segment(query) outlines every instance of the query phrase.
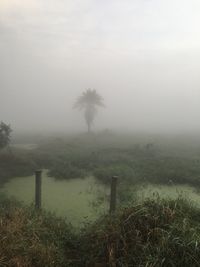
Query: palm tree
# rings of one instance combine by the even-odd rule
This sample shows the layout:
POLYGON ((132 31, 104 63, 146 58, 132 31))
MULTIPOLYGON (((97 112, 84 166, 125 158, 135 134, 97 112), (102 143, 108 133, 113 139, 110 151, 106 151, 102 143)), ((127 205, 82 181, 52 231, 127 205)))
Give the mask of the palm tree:
POLYGON ((74 107, 79 109, 80 110, 84 110, 85 119, 88 129, 88 133, 91 131, 91 127, 94 121, 95 117, 97 113, 97 107, 104 107, 103 100, 103 98, 93 89, 87 89, 86 91, 82 93, 82 94, 77 100, 74 106, 74 107))

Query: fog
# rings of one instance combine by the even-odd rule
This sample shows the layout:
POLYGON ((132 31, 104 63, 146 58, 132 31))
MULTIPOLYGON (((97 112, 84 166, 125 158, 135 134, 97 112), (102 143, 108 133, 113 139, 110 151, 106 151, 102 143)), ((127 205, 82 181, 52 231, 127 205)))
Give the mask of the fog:
POLYGON ((10 124, 15 131, 62 131, 69 132, 86 130, 85 123, 81 112, 73 109, 73 105, 79 95, 87 88, 95 88, 99 94, 103 96, 106 108, 100 109, 95 121, 94 130, 113 129, 135 131, 166 132, 200 132, 200 115, 200 81, 199 77, 200 61, 200 1, 172 0, 167 1, 161 0, 120 0, 101 1, 91 0, 25 0, 0 0, 0 119, 10 124))

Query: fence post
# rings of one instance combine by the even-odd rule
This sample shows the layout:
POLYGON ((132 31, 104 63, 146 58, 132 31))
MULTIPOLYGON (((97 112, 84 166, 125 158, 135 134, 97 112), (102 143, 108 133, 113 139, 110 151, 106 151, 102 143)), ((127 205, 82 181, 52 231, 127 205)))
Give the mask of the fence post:
POLYGON ((40 209, 41 207, 41 194, 42 178, 41 180, 42 176, 42 172, 41 170, 37 170, 36 172, 35 170, 35 205, 36 209, 40 209))
POLYGON ((116 201, 117 181, 118 177, 117 176, 113 176, 111 180, 111 185, 110 200, 110 214, 114 213, 116 209, 116 201))

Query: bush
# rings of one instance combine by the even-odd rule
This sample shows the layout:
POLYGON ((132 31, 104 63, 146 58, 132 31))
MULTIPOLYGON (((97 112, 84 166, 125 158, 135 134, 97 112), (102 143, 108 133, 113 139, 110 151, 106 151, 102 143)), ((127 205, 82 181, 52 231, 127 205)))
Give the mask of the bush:
POLYGON ((34 172, 37 168, 37 164, 32 160, 30 156, 26 155, 26 156, 22 154, 18 153, 17 154, 13 153, 1 153, 0 156, 0 163, 1 161, 0 168, 0 183, 2 183, 6 181, 11 178, 19 176, 25 176, 33 174, 34 172))
POLYGON ((55 164, 51 169, 49 172, 49 176, 56 177, 58 179, 66 179, 79 178, 83 178, 85 177, 85 173, 84 170, 80 169, 68 162, 66 162, 60 161, 60 162, 55 164))

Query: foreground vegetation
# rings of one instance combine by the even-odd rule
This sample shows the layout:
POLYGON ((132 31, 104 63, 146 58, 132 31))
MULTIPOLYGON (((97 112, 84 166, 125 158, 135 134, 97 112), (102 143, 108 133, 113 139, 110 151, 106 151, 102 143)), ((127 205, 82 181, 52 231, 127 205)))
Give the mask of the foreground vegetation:
POLYGON ((11 200, 1 199, 0 210, 0 220, 1 224, 0 231, 0 266, 17 267, 48 267, 52 266, 59 267, 112 266, 120 267, 125 266, 178 266, 183 267, 194 266, 200 266, 200 229, 199 225, 200 217, 200 209, 195 208, 189 203, 182 199, 172 200, 163 200, 159 199, 153 200, 147 200, 141 204, 135 204, 118 211, 116 215, 112 217, 108 216, 102 217, 96 222, 90 225, 85 225, 83 229, 79 232, 75 232, 72 227, 63 220, 45 212, 37 212, 11 200))
POLYGON ((67 266, 68 259, 73 257, 73 249, 74 245, 73 243, 75 239, 70 226, 65 221, 45 212, 37 212, 31 207, 25 207, 21 204, 13 200, 9 200, 1 197, 0 212, 0 221, 1 225, 0 230, 0 266, 13 266, 27 267, 31 266, 38 267, 44 266, 48 267, 55 266, 67 266), (70 255, 67 255, 69 251, 70 255))
MULTIPOLYGON (((94 261, 104 262, 104 266, 128 266, 181 266, 200 266, 200 249, 199 245, 200 237, 200 230, 199 225, 200 211, 193 208, 183 200, 180 199, 175 201, 163 201, 159 200, 155 201, 149 200, 139 205, 129 207, 124 209, 113 218, 105 218, 92 227, 89 232, 85 237, 86 242, 92 243, 90 250, 94 261), (99 224, 103 226, 99 230, 99 224)), ((84 251, 86 252, 88 248, 84 251)))

